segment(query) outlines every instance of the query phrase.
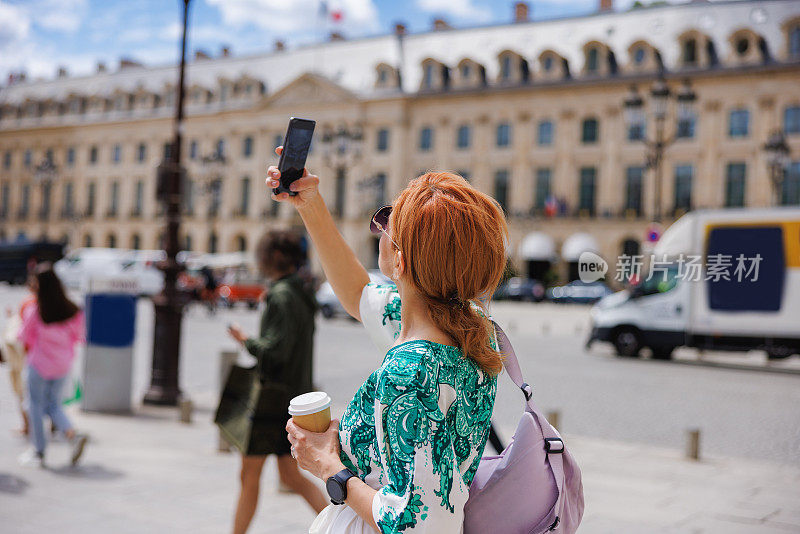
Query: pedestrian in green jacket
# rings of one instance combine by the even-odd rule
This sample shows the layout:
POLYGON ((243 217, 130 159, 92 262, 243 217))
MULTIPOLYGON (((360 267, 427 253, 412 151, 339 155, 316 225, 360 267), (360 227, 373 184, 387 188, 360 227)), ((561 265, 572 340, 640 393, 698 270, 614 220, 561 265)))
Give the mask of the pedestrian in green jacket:
MULTIPOLYGON (((314 321, 316 302, 312 289, 297 273, 298 267, 307 259, 298 236, 294 232, 274 230, 264 235, 257 245, 256 258, 260 271, 270 280, 265 307, 261 319, 258 337, 247 337, 237 325, 229 327, 229 334, 244 346, 248 352, 258 359, 261 372, 265 379, 287 385, 293 397, 312 390, 312 376, 314 321)), ((256 452, 242 456, 241 488, 233 529, 234 534, 245 534, 255 512, 258 500, 260 476, 267 455, 275 453, 281 482, 295 492, 300 494, 317 513, 327 506, 327 500, 316 486, 300 472, 290 453, 290 445, 285 430, 285 422, 260 421, 256 412, 252 431, 256 438, 256 452)))

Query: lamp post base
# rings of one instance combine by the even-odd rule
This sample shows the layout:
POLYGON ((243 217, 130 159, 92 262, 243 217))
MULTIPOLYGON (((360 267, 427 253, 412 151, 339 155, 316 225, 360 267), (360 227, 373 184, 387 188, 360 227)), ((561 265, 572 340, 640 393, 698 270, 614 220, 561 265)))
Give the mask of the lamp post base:
POLYGON ((178 373, 182 315, 182 304, 168 303, 169 299, 162 294, 154 298, 155 316, 155 322, 153 340, 153 355, 151 384, 143 400, 144 404, 157 405, 177 406, 181 395, 179 387, 178 373))

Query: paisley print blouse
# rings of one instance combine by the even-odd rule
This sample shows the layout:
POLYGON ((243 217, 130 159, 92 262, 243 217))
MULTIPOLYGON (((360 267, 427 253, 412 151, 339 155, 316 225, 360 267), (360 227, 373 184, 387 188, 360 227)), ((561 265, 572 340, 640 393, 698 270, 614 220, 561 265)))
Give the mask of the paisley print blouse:
POLYGON ((340 422, 341 458, 344 464, 378 492, 373 500, 372 511, 374 519, 384 534, 406 531, 436 533, 460 533, 468 492, 487 439, 496 392, 496 378, 483 373, 477 364, 464 356, 459 348, 422 340, 393 344, 400 331, 400 298, 394 285, 378 285, 370 283, 364 288, 360 303, 360 316, 371 337, 385 354, 382 365, 368 377, 348 406, 340 422))

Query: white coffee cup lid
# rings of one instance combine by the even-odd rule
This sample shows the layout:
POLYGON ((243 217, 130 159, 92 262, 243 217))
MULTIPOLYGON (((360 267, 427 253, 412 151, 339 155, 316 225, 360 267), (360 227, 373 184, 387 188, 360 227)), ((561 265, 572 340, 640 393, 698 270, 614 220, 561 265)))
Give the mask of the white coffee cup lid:
POLYGON ((297 416, 308 415, 319 412, 330 406, 331 402, 331 398, 324 392, 318 391, 314 391, 297 396, 291 400, 288 411, 290 415, 297 416))

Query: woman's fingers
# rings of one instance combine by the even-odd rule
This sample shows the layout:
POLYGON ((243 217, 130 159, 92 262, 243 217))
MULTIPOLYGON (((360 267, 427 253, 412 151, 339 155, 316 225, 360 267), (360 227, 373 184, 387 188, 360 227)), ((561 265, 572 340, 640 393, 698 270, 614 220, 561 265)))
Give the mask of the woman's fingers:
POLYGON ((316 176, 311 174, 307 174, 307 170, 305 176, 298 179, 291 183, 290 187, 289 187, 291 191, 298 192, 317 187, 319 183, 319 178, 316 176))

